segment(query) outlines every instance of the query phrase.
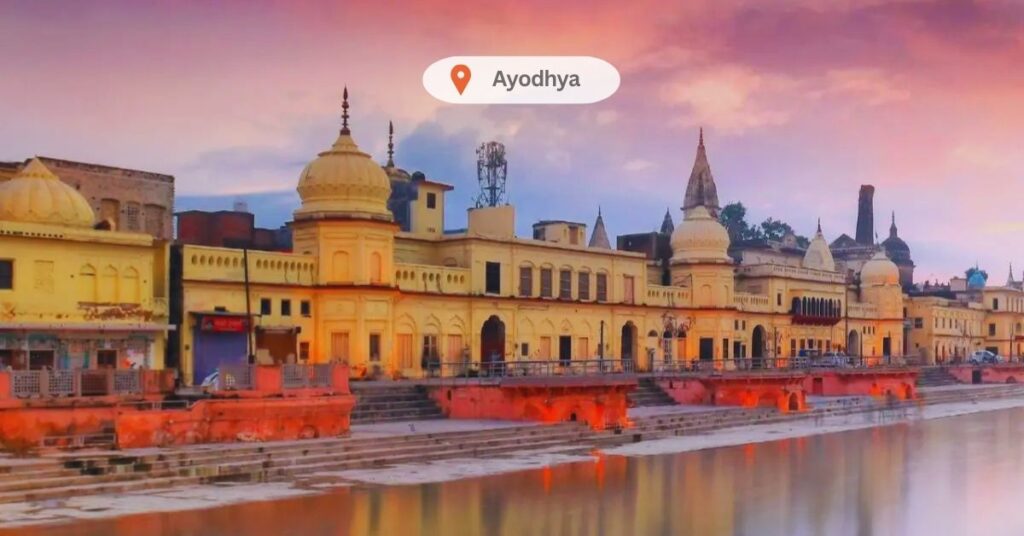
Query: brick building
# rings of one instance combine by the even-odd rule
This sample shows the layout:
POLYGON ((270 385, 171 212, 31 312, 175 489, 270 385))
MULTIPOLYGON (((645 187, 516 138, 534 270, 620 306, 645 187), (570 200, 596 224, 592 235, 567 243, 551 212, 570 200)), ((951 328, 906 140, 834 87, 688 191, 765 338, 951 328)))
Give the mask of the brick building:
POLYGON ((242 206, 229 211, 207 211, 191 210, 177 213, 176 238, 180 244, 235 248, 245 248, 268 251, 287 251, 291 249, 291 236, 287 228, 271 229, 255 227, 254 215, 242 206))

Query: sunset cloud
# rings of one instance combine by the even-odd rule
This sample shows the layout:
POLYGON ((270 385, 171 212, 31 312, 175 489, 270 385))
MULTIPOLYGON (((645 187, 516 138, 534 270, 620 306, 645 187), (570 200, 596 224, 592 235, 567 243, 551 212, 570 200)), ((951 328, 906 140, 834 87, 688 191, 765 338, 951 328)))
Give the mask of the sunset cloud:
POLYGON ((534 219, 556 217, 591 222, 600 204, 611 235, 657 228, 667 204, 677 214, 701 125, 723 201, 744 200, 753 219, 783 218, 807 234, 821 215, 828 237, 853 230, 858 185, 876 184, 876 215, 894 210, 922 274, 951 275, 976 260, 995 269, 1013 261, 1024 267, 1024 235, 1019 234, 1018 199, 1024 199, 1024 157, 1018 149, 1024 126, 1024 5, 1012 0, 941 0, 836 2, 831 0, 699 0, 677 3, 592 1, 489 3, 436 0, 397 3, 261 0, 255 3, 36 2, 17 0, 0 5, 0 69, 6 75, 0 91, 0 160, 18 160, 38 154, 175 174, 182 206, 204 206, 249 196, 263 226, 287 220, 301 166, 330 144, 337 132, 341 87, 350 87, 353 131, 361 147, 383 162, 388 120, 396 122, 398 164, 453 185, 447 226, 460 227, 476 192, 475 147, 488 139, 505 143, 509 154, 509 190, 525 234, 534 219), (422 70, 437 59, 456 54, 577 54, 604 57, 623 74, 618 94, 589 106, 453 106, 433 100, 421 87, 422 70))

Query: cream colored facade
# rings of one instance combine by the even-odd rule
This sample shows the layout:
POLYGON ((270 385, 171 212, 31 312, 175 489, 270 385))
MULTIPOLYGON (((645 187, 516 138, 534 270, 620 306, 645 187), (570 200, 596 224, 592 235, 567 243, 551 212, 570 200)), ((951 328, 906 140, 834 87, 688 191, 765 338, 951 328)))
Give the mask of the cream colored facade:
POLYGON ((93 229, 96 219, 87 201, 73 188, 65 184, 38 160, 33 160, 0 186, 0 366, 17 368, 163 367, 168 315, 168 245, 146 234, 93 229))
POLYGON ((1017 287, 1008 285, 999 287, 985 287, 982 292, 982 305, 987 311, 983 333, 985 337, 984 348, 1005 357, 1021 357, 1024 353, 1024 333, 1022 329, 1024 321, 1024 291, 1017 287))
MULTIPOLYGON (((827 248, 815 247, 796 266, 769 262, 737 265, 728 257, 729 236, 705 206, 690 207, 672 237, 671 286, 660 285, 643 254, 587 246, 585 235, 571 237, 575 223, 544 223, 544 239, 515 237, 515 208, 508 206, 470 209, 465 232, 443 233, 446 185, 427 182, 427 191, 437 196, 431 208, 422 194, 412 211, 411 232, 400 232, 386 207, 390 188, 386 171, 357 147, 346 124, 332 148, 320 154, 301 174, 298 189, 304 203, 294 214, 294 254, 248 252, 248 286, 242 250, 181 246, 181 299, 180 364, 186 379, 199 380, 196 371, 217 357, 196 353, 197 326, 213 315, 252 315, 254 327, 293 332, 295 351, 274 360, 349 361, 355 374, 421 375, 430 364, 522 360, 627 359, 646 370, 656 361, 727 360, 738 357, 788 357, 804 351, 852 350, 856 354, 898 356, 902 347, 902 297, 896 266, 882 255, 868 262, 856 284, 836 271, 827 248), (283 299, 291 305, 291 315, 280 315, 283 299)), ((265 350, 250 341, 252 355, 265 350)), ((710 169, 704 161, 700 166, 709 181, 710 169)), ((678 184, 680 202, 686 184, 678 184)))
POLYGON ((1006 285, 955 292, 956 297, 912 296, 907 299, 910 349, 908 353, 921 357, 924 362, 930 364, 953 363, 962 361, 975 351, 988 350, 1004 358, 1020 359, 1024 353, 1024 291, 1012 281, 1006 285))
POLYGON ((986 312, 980 303, 966 303, 956 300, 930 296, 926 297, 910 297, 907 302, 907 315, 909 324, 909 345, 908 354, 920 358, 924 362, 930 364, 950 363, 964 358, 974 351, 982 348, 985 339, 984 335, 986 312))

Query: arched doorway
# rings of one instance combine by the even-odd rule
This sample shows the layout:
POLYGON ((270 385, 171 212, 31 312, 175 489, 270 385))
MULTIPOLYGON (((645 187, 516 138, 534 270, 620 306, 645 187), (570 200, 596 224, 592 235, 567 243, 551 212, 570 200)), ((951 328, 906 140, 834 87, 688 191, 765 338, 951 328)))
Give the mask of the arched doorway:
POLYGON ((851 330, 848 335, 847 340, 847 354, 851 356, 860 356, 860 333, 856 330, 851 330))
POLYGON ((755 368, 760 368, 763 362, 765 345, 765 330, 761 325, 756 325, 753 330, 751 340, 751 350, 752 366, 755 368))
POLYGON ((798 393, 790 393, 788 396, 788 411, 800 411, 800 401, 798 393))
POLYGON ((636 356, 635 352, 637 340, 637 327, 630 321, 622 326, 620 341, 620 356, 624 366, 626 362, 633 363, 636 356))
POLYGON ((496 315, 492 315, 483 325, 481 330, 480 361, 485 369, 490 369, 496 364, 504 362, 505 338, 505 325, 496 315))

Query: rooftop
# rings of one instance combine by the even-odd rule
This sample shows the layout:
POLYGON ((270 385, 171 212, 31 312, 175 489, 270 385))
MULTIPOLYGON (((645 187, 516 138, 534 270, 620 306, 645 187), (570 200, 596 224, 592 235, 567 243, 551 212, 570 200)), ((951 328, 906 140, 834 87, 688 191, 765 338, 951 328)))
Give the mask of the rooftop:
POLYGON ((151 180, 168 183, 174 183, 174 177, 170 175, 152 172, 119 167, 88 163, 42 156, 37 157, 50 168, 76 169, 87 172, 98 173, 151 180))

